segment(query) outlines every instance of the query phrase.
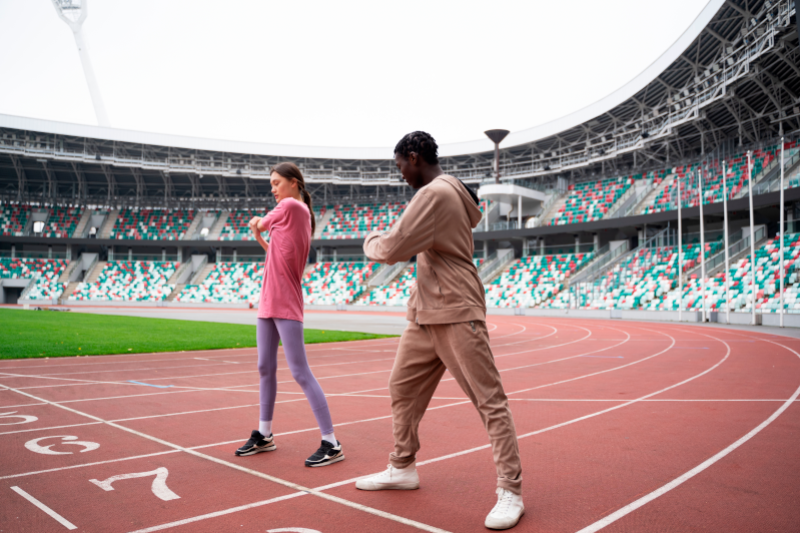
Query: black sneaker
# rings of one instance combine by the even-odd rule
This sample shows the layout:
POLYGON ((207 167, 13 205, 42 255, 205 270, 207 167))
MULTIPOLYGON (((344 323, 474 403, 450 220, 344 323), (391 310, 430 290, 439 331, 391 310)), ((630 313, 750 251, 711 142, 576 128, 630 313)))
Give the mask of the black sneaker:
POLYGON ((337 441, 336 446, 323 439, 320 448, 311 456, 305 461, 305 466, 310 467, 319 467, 329 465, 341 461, 345 459, 342 449, 342 443, 337 441))
POLYGON ((267 439, 257 430, 253 430, 249 439, 246 444, 235 451, 235 456, 247 456, 262 452, 272 451, 276 449, 272 433, 267 439))

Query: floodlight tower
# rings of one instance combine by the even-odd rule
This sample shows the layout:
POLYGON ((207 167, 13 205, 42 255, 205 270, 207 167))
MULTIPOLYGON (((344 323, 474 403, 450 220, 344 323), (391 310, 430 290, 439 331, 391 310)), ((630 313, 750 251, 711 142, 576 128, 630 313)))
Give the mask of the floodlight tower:
POLYGON ((494 152, 495 156, 494 161, 495 169, 495 183, 499 183, 500 174, 499 163, 499 143, 510 133, 508 130, 498 129, 494 129, 492 130, 488 130, 484 132, 495 145, 495 150, 494 152))
POLYGON ((81 30, 88 13, 88 0, 52 0, 54 6, 58 15, 71 29, 78 49, 86 80, 90 93, 98 124, 105 127, 111 127, 108 119, 102 97, 99 90, 86 44, 81 30))

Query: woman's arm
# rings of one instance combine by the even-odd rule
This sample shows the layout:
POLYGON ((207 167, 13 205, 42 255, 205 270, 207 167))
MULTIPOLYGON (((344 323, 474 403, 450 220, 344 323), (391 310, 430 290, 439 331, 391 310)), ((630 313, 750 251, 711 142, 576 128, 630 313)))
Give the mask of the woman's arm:
POLYGON ((259 225, 262 219, 259 217, 253 217, 249 223, 250 228, 257 241, 265 251, 268 252, 268 244, 261 235, 261 231, 259 225))

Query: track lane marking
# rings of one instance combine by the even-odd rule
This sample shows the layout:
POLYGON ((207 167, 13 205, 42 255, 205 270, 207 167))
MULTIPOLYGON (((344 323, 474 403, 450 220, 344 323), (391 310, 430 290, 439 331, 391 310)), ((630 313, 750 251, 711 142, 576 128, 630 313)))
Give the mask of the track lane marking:
POLYGON ((62 516, 40 501, 17 486, 12 486, 11 489, 61 524, 68 529, 71 530, 77 529, 77 527, 62 516))
MULTIPOLYGON (((360 504, 335 496, 317 491, 292 482, 253 470, 231 462, 216 458, 133 429, 108 421, 96 416, 76 410, 66 406, 53 403, 25 392, 3 385, 5 389, 27 396, 35 400, 46 402, 57 407, 138 436, 197 457, 279 484, 297 491, 306 493, 361 511, 433 533, 450 533, 445 530, 360 504)), ((156 526, 143 531, 153 531, 166 528, 163 526, 156 526)))
MULTIPOLYGON (((744 444, 760 432, 781 415, 800 395, 800 387, 798 387, 792 396, 787 400, 769 417, 742 437, 705 461, 670 482, 623 507, 611 514, 582 529, 577 533, 593 533, 613 523, 687 481, 705 470, 744 444)), ((780 343, 764 339, 760 339, 784 348, 800 358, 800 353, 780 343)))

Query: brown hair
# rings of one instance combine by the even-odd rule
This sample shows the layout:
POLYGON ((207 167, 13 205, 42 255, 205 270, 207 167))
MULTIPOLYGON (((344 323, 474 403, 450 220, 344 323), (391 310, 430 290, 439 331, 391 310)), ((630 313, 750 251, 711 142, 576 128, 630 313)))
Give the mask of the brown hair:
POLYGON ((270 174, 274 172, 286 179, 291 180, 296 180, 304 202, 308 207, 311 217, 311 233, 312 239, 315 232, 316 224, 314 213, 312 206, 312 201, 311 196, 306 189, 304 178, 299 168, 294 163, 288 162, 284 162, 273 166, 270 170, 270 174))

